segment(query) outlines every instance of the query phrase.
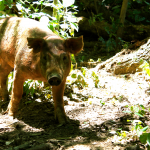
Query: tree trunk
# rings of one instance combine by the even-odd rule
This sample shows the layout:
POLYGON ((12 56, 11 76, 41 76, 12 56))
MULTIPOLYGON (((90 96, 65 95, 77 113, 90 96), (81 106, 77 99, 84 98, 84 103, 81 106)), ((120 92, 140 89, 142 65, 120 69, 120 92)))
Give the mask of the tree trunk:
POLYGON ((116 42, 117 46, 116 44, 116 51, 118 49, 120 45, 119 46, 119 41, 121 40, 118 39, 119 37, 122 38, 123 32, 123 28, 125 20, 126 13, 128 4, 128 0, 123 0, 123 2, 122 6, 119 21, 120 19, 121 26, 119 26, 117 33, 116 42))

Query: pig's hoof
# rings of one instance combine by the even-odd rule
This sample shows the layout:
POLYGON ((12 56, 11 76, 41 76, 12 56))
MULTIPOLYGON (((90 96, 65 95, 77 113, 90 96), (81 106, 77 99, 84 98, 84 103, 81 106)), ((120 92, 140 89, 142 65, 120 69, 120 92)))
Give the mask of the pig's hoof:
POLYGON ((59 122, 58 128, 59 127, 64 126, 69 123, 69 121, 67 117, 66 116, 63 118, 59 118, 58 122, 59 122))
POLYGON ((61 126, 67 124, 68 120, 65 113, 63 109, 59 108, 58 107, 55 111, 55 119, 59 122, 59 126, 61 126))
POLYGON ((10 112, 8 108, 7 110, 2 113, 3 115, 8 114, 10 116, 14 116, 14 113, 10 112))
POLYGON ((68 119, 67 119, 66 115, 62 115, 64 116, 57 116, 59 117, 55 116, 55 120, 59 123, 58 127, 62 126, 68 123, 68 119))
POLYGON ((13 116, 15 119, 17 112, 14 112, 9 110, 8 113, 9 116, 13 116))
POLYGON ((62 126, 67 124, 68 122, 68 120, 64 120, 59 122, 59 126, 62 126))
POLYGON ((13 116, 13 118, 15 118, 17 113, 15 111, 15 114, 12 110, 11 112, 9 108, 3 113, 10 115, 8 116, 13 116))
POLYGON ((2 115, 8 114, 8 110, 7 110, 3 112, 2 111, 2 115))
POLYGON ((10 116, 14 116, 14 113, 9 111, 8 114, 10 116))

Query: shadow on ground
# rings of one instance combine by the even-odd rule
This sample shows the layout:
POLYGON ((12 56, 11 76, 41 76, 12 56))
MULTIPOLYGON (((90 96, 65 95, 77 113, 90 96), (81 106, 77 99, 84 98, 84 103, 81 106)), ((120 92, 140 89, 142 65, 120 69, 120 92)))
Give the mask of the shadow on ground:
MULTIPOLYGON (((8 115, 1 115, 1 120, 3 121, 0 125, 4 125, 0 129, 0 150, 11 150, 12 147, 16 150, 22 149, 29 150, 35 150, 58 149, 67 149, 67 147, 74 146, 78 144, 83 145, 89 147, 94 150, 102 149, 107 145, 103 144, 101 147, 101 143, 102 143, 113 135, 109 131, 113 129, 115 132, 119 128, 125 129, 127 130, 129 123, 125 121, 130 118, 127 116, 119 116, 112 120, 108 119, 108 120, 103 121, 103 116, 100 117, 101 122, 97 123, 89 124, 91 123, 86 123, 86 119, 81 117, 83 121, 73 118, 74 119, 69 119, 69 123, 60 127, 54 116, 54 108, 53 101, 48 101, 50 102, 44 101, 38 102, 33 98, 23 97, 19 107, 17 119, 10 122, 8 115)), ((87 107, 77 107, 69 112, 68 111, 67 117, 70 114, 75 115, 75 114, 79 116, 86 113, 87 107)), ((8 102, 0 102, 0 108, 3 108, 5 110, 7 108, 8 102)), ((88 108, 88 112, 93 111, 93 107, 88 108)), ((110 150, 112 147, 112 142, 109 142, 108 148, 110 144, 110 150)), ((84 97, 81 93, 80 97, 84 97)), ((100 108, 99 105, 96 110, 100 108)))

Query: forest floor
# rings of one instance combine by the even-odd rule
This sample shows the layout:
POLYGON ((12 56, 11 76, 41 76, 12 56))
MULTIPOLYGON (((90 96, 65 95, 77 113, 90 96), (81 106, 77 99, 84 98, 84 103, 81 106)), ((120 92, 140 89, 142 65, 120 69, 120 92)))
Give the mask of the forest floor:
MULTIPOLYGON (((143 126, 150 125, 150 115, 149 111, 150 99, 150 89, 149 87, 150 77, 143 72, 138 72, 134 74, 119 75, 115 75, 105 72, 105 70, 100 70, 97 75, 99 76, 99 88, 93 87, 93 83, 88 83, 88 87, 82 87, 70 86, 70 92, 65 92, 64 100, 66 113, 69 119, 69 123, 65 125, 61 126, 55 121, 54 114, 54 105, 53 105, 51 89, 44 89, 40 92, 34 94, 34 96, 28 95, 23 95, 18 112, 18 117, 14 119, 6 115, 0 114, 0 150, 49 150, 47 149, 56 150, 125 150, 123 149, 132 150, 146 149, 145 145, 140 143, 135 130, 135 123, 141 120, 143 126), (123 111, 130 111, 130 106, 142 109, 138 104, 144 105, 146 113, 144 117, 139 117, 138 115, 130 114, 123 111), (46 97, 47 93, 51 94, 46 97)), ((0 102, 0 112, 6 109, 8 102, 0 102)), ((89 68, 88 70, 93 70, 93 68, 89 68)))

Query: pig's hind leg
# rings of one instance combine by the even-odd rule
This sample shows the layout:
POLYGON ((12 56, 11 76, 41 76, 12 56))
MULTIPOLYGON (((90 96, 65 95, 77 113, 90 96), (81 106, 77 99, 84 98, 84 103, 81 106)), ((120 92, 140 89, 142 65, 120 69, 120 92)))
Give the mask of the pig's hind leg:
POLYGON ((15 118, 16 113, 17 113, 20 101, 22 97, 23 91, 23 86, 25 79, 24 79, 22 71, 15 69, 14 70, 14 78, 13 83, 12 94, 10 103, 9 103, 7 111, 10 116, 14 116, 15 118))
POLYGON ((0 100, 5 101, 9 100, 9 96, 7 86, 7 81, 9 73, 11 72, 13 68, 8 65, 8 64, 1 60, 0 63, 0 100))

